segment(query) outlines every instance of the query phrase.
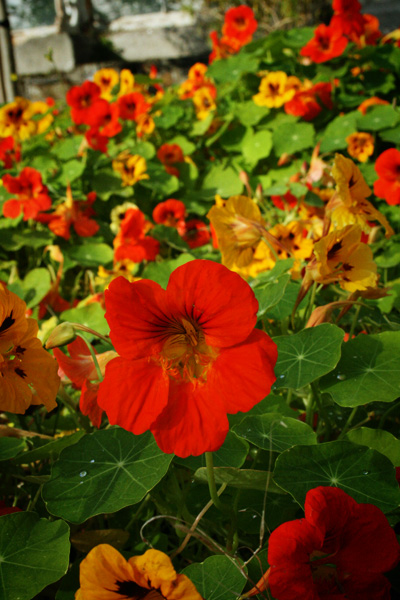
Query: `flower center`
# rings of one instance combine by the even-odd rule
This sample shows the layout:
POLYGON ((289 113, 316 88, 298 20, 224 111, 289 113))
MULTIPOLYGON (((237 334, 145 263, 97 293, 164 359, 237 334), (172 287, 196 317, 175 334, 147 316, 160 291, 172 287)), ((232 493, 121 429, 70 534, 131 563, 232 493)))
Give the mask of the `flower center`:
POLYGON ((119 598, 128 600, 162 600, 166 598, 158 590, 152 589, 143 588, 133 581, 117 581, 116 584, 118 588, 115 592, 116 596, 113 595, 114 598, 119 598))
POLYGON ((183 317, 182 319, 171 324, 166 331, 166 337, 160 357, 160 361, 161 365, 171 379, 180 382, 205 383, 208 371, 218 355, 218 351, 205 343, 205 337, 203 332, 197 323, 183 317))

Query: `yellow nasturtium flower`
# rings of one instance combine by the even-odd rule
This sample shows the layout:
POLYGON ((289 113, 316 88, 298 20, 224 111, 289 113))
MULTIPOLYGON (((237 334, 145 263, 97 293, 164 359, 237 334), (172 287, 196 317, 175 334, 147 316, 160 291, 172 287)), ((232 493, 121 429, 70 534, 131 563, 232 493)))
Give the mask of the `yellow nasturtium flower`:
POLYGON ((368 133, 364 132, 356 132, 346 137, 346 141, 348 145, 347 151, 351 157, 356 159, 361 162, 365 162, 369 159, 367 158, 372 155, 374 151, 374 139, 372 135, 368 133))
POLYGON ((314 246, 314 258, 306 268, 306 278, 323 284, 338 283, 342 289, 351 292, 377 286, 377 267, 373 260, 373 255, 369 246, 361 241, 361 228, 356 225, 350 225, 340 230, 335 230, 319 240, 314 246))
POLYGON ((162 552, 154 549, 147 550, 142 556, 134 556, 127 560, 114 548, 107 544, 100 544, 92 549, 81 563, 80 568, 80 587, 75 596, 75 600, 115 600, 139 598, 143 600, 203 600, 194 585, 188 577, 182 574, 177 574, 169 557, 162 552))
POLYGON ((276 246, 275 250, 281 260, 292 257, 296 260, 295 261, 291 270, 293 278, 299 278, 303 259, 309 259, 313 250, 313 241, 304 236, 304 225, 299 221, 292 221, 286 225, 282 224, 275 225, 269 232, 272 235, 281 243, 281 246, 276 246), (287 247, 287 252, 282 248, 287 247))
POLYGON ((275 71, 267 74, 261 81, 259 88, 259 93, 253 96, 253 99, 256 105, 271 108, 278 108, 292 99, 295 94, 301 87, 301 82, 297 77, 293 76, 288 77, 286 73, 282 71, 275 71))
POLYGON ((37 132, 37 127, 35 121, 32 120, 33 115, 32 108, 32 103, 27 99, 20 97, 16 97, 13 102, 7 104, 0 108, 0 137, 5 137, 12 136, 17 141, 21 141, 29 138, 37 132))
POLYGON ((326 216, 330 218, 334 227, 341 229, 347 225, 358 224, 365 233, 369 233, 371 228, 367 221, 378 221, 385 229, 386 237, 390 237, 394 233, 387 220, 384 215, 377 210, 366 198, 371 194, 371 190, 364 180, 360 170, 351 159, 348 159, 340 154, 336 154, 334 164, 332 170, 332 174, 336 183, 336 191, 326 206, 326 216))
POLYGON ((251 199, 245 196, 233 196, 224 202, 218 196, 216 205, 212 208, 207 215, 215 231, 222 257, 222 264, 245 277, 254 277, 260 272, 271 269, 275 263, 268 246, 262 238, 265 232, 265 224, 257 204, 251 199))
POLYGON ((112 168, 122 176, 123 186, 132 186, 139 181, 145 179, 149 179, 149 175, 146 173, 147 167, 146 159, 138 155, 132 155, 127 151, 122 151, 112 163, 112 168))
POLYGON ((193 101, 195 108, 197 119, 204 120, 208 116, 210 112, 216 109, 215 96, 209 86, 205 86, 195 91, 193 95, 193 101))
POLYGON ((101 93, 101 97, 108 101, 111 100, 113 88, 118 84, 119 80, 119 75, 114 69, 110 68, 104 68, 99 70, 95 73, 93 77, 93 81, 100 87, 101 93))

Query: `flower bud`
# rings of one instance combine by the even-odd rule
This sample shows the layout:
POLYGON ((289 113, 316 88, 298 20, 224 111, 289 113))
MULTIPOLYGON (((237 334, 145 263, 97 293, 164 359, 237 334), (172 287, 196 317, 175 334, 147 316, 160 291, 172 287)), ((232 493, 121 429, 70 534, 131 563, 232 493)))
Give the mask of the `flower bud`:
POLYGON ((45 345, 46 349, 51 349, 68 344, 72 342, 76 339, 76 333, 73 323, 65 322, 60 324, 53 330, 48 339, 45 345))

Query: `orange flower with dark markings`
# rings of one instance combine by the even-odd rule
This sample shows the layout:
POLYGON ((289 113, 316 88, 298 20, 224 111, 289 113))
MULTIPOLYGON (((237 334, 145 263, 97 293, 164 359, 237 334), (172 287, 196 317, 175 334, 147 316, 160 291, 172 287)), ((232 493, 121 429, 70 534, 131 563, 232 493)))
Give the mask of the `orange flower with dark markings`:
POLYGON ((174 166, 176 163, 180 163, 184 162, 184 155, 182 150, 180 146, 176 144, 169 144, 165 143, 159 148, 157 152, 157 157, 164 166, 167 173, 174 176, 179 177, 180 173, 178 168, 174 166))
POLYGON ((224 36, 219 39, 217 31, 210 31, 210 37, 212 44, 212 51, 209 57, 209 65, 215 60, 223 59, 229 56, 238 52, 242 46, 241 42, 237 38, 224 36))
POLYGON ((356 0, 333 0, 332 7, 334 11, 334 14, 329 24, 335 28, 343 34, 351 38, 355 37, 359 38, 364 32, 364 23, 363 16, 360 11, 361 9, 361 4, 356 0))
POLYGON ((37 321, 33 319, 25 319, 26 305, 20 298, 0 284, 0 410, 16 413, 24 413, 30 405, 44 404, 48 411, 56 407, 55 399, 59 385, 59 378, 57 374, 57 364, 53 357, 43 349, 40 341, 37 337, 38 327, 37 321))
POLYGON ((361 112, 364 116, 366 114, 368 109, 370 106, 379 105, 387 105, 390 103, 387 101, 374 96, 365 100, 358 106, 357 110, 361 112))
POLYGON ((95 83, 90 81, 86 81, 80 86, 74 86, 67 92, 66 97, 67 103, 71 108, 71 117, 75 124, 86 124, 90 126, 95 126, 98 119, 99 112, 102 110, 107 111, 107 102, 101 98, 101 88, 95 83))
POLYGON ((302 56, 310 58, 314 63, 322 63, 342 55, 348 43, 347 39, 338 28, 321 24, 315 29, 313 38, 301 49, 300 54, 302 56))
POLYGON ((220 264, 205 260, 194 260, 176 269, 171 275, 166 290, 152 280, 142 280, 131 284, 124 277, 116 278, 105 292, 106 318, 111 328, 110 337, 120 357, 108 362, 104 379, 100 386, 98 401, 107 414, 111 424, 116 424, 138 435, 149 429, 162 451, 184 457, 217 450, 223 443, 229 429, 227 415, 249 410, 267 395, 275 379, 273 369, 277 359, 276 345, 262 330, 254 329, 257 319, 258 303, 249 285, 239 276, 220 264))
POLYGON ((332 93, 332 83, 320 82, 310 87, 297 91, 291 99, 285 103, 284 107, 285 113, 302 117, 304 120, 309 121, 313 120, 323 109, 325 107, 331 110, 333 106, 331 95, 332 93))
POLYGON ((3 206, 3 216, 11 218, 16 218, 23 212, 25 221, 31 218, 35 219, 40 211, 48 210, 51 206, 51 198, 49 197, 47 187, 43 184, 40 172, 31 167, 25 167, 18 176, 14 177, 8 174, 4 175, 2 179, 5 189, 12 194, 17 196, 6 201, 3 206))
POLYGON ((191 219, 185 223, 184 230, 181 234, 183 239, 188 245, 191 249, 195 248, 200 247, 210 242, 211 235, 207 226, 204 222, 199 219, 191 219))
POLYGON ((186 207, 182 201, 171 198, 158 204, 153 211, 153 219, 155 223, 177 228, 178 232, 182 235, 185 231, 185 221, 186 207))
POLYGON ((21 151, 20 146, 17 146, 13 137, 9 136, 4 138, 0 138, 0 161, 2 161, 5 169, 11 169, 14 162, 19 162, 21 157, 21 151))
POLYGON ((364 132, 356 132, 346 137, 346 141, 348 144, 347 152, 351 157, 355 158, 361 162, 366 162, 370 156, 372 156, 374 149, 374 139, 372 135, 368 133, 364 132))
POLYGON ((120 96, 117 101, 120 113, 120 119, 131 120, 135 121, 139 116, 146 113, 150 110, 151 106, 146 100, 144 96, 139 92, 134 92, 121 96, 120 96))
POLYGON ((241 5, 240 6, 231 8, 226 11, 224 24, 222 30, 223 36, 236 39, 243 45, 249 43, 252 39, 253 35, 257 28, 258 24, 256 19, 255 19, 253 10, 249 6, 241 5))
POLYGON ((161 551, 150 549, 140 556, 133 556, 127 560, 114 548, 107 544, 100 544, 92 549, 80 564, 80 587, 75 596, 75 600, 122 600, 126 599, 135 600, 203 600, 194 585, 188 577, 182 574, 177 574, 169 557, 161 551))
POLYGON ((145 234, 153 227, 150 222, 146 220, 145 215, 138 208, 129 208, 126 212, 117 235, 114 240, 114 262, 128 260, 138 264, 144 260, 154 261, 159 251, 160 246, 159 241, 145 234))
POLYGON ((37 129, 35 121, 32 120, 32 103, 27 99, 20 97, 16 97, 13 102, 7 104, 0 108, 0 137, 6 137, 11 136, 17 141, 21 141, 27 139, 36 133, 37 129))

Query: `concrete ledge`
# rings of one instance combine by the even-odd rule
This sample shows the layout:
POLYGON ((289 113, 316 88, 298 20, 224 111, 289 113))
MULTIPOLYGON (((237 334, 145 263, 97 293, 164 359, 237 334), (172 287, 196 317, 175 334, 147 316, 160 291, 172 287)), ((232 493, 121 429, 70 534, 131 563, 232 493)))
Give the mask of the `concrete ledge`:
POLYGON ((16 30, 13 34, 13 40, 16 68, 18 75, 46 74, 54 71, 54 64, 58 70, 64 72, 68 72, 74 69, 76 62, 74 56, 73 44, 69 35, 65 33, 57 33, 56 26, 49 26, 20 30, 16 30), (51 50, 54 63, 46 59, 45 55, 51 50))

